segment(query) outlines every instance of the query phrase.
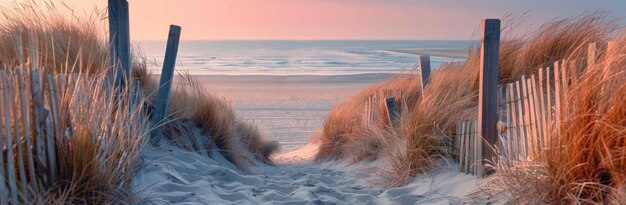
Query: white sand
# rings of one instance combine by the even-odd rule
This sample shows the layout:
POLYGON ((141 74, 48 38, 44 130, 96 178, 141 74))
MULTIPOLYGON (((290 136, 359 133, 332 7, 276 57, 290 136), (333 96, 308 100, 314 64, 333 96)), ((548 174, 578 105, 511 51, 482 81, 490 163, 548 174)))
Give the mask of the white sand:
POLYGON ((314 165, 310 161, 316 153, 319 145, 307 144, 309 136, 322 125, 324 117, 333 105, 341 99, 355 94, 370 83, 382 81, 389 75, 355 75, 353 76, 199 76, 199 81, 208 89, 232 102, 238 115, 244 119, 254 121, 269 139, 278 140, 285 150, 280 155, 272 157, 278 164, 274 166, 259 164, 251 168, 253 173, 248 174, 240 172, 217 152, 213 153, 211 158, 182 150, 170 145, 161 148, 147 147, 142 154, 143 163, 138 175, 132 182, 133 191, 138 191, 149 203, 174 204, 428 204, 457 204, 465 202, 474 203, 467 195, 477 190, 478 178, 457 172, 458 166, 453 164, 438 169, 431 175, 416 176, 415 181, 404 187, 386 189, 372 185, 381 178, 371 168, 380 167, 382 162, 354 164, 342 162, 330 162, 314 165))
MULTIPOLYGON (((379 179, 375 174, 365 171, 371 167, 367 164, 352 165, 347 163, 333 162, 318 164, 311 164, 303 161, 280 164, 275 166, 259 165, 252 167, 253 174, 245 174, 238 171, 218 153, 214 153, 212 158, 181 150, 170 145, 159 149, 152 147, 145 148, 143 155, 144 166, 132 183, 134 191, 142 191, 141 195, 151 203, 178 204, 456 204, 473 201, 467 195, 476 190, 478 181, 476 177, 452 171, 459 167, 451 164, 450 169, 440 169, 430 176, 423 175, 416 177, 415 181, 404 187, 385 189, 372 185, 379 179)), ((285 155, 297 155, 303 158, 310 158, 316 146, 309 146, 285 155)))

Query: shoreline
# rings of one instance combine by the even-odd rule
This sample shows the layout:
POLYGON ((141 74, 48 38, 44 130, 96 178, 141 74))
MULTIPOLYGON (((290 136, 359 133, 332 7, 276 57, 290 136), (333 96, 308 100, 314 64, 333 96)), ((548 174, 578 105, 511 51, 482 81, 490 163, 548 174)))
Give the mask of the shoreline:
MULTIPOLYGON (((282 148, 281 152, 289 152, 307 144, 310 137, 321 128, 328 113, 338 102, 355 95, 366 87, 385 80, 395 75, 390 73, 371 73, 369 74, 337 75, 210 75, 192 75, 191 77, 199 83, 197 84, 214 95, 222 97, 231 103, 235 112, 240 119, 256 125, 263 135, 269 139, 278 141, 282 148)), ((159 80, 159 75, 152 76, 159 80)), ((174 85, 178 84, 174 78, 174 85)))
POLYGON ((299 74, 293 75, 205 75, 207 74, 199 75, 191 75, 202 82, 215 81, 219 82, 229 80, 224 83, 295 83, 299 84, 306 83, 365 83, 387 79, 395 75, 394 73, 371 73, 367 74, 358 74, 336 75, 303 75, 299 74))

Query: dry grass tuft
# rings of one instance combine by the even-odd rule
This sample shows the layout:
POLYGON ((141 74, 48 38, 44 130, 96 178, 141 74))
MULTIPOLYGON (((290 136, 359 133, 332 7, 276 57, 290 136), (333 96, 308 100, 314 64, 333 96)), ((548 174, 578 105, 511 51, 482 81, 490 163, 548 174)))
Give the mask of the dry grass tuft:
POLYGON ((249 150, 253 154, 255 158, 267 164, 271 164, 270 156, 279 150, 279 144, 275 141, 265 141, 262 136, 257 127, 253 125, 239 121, 236 124, 236 128, 237 132, 240 137, 245 149, 249 150))
POLYGON ((396 76, 380 84, 370 86, 356 96, 340 103, 331 110, 324 124, 323 131, 317 136, 313 138, 321 143, 320 149, 315 158, 316 161, 320 161, 347 158, 353 158, 356 162, 366 158, 371 159, 377 158, 371 153, 378 153, 378 148, 384 147, 379 145, 384 137, 379 135, 381 130, 387 130, 383 127, 390 127, 385 117, 386 111, 384 104, 380 104, 379 111, 379 117, 371 126, 363 124, 362 114, 365 109, 365 103, 369 95, 376 95, 386 89, 392 89, 400 90, 404 93, 400 100, 401 104, 400 107, 411 107, 415 104, 421 93, 421 88, 415 86, 421 83, 420 77, 416 75, 405 74, 396 76))
POLYGON ((412 109, 407 142, 407 161, 395 162, 399 164, 406 164, 408 170, 412 177, 417 173, 422 173, 426 172, 433 162, 443 157, 451 155, 450 145, 451 139, 457 120, 470 118, 474 112, 474 110, 477 105, 477 93, 470 92, 467 88, 468 79, 463 79, 466 75, 460 74, 458 68, 447 67, 443 67, 432 74, 430 83, 425 90, 424 96, 412 109))
POLYGON ((537 159, 529 162, 521 163, 501 162, 498 166, 499 177, 512 196, 512 201, 518 203, 574 203, 597 204, 619 204, 626 201, 626 69, 626 36, 622 36, 615 43, 615 52, 611 54, 605 53, 603 59, 590 67, 585 72, 570 88, 569 93, 563 101, 563 114, 558 117, 557 129, 552 135, 553 141, 549 149, 543 151, 537 159))
MULTIPOLYGON (((526 36, 507 38, 507 33, 502 33, 503 37, 500 47, 499 82, 501 84, 510 82, 514 79, 518 79, 522 74, 527 76, 537 72, 538 68, 547 66, 555 61, 566 58, 581 58, 585 57, 588 43, 596 42, 605 47, 609 34, 615 31, 616 27, 611 21, 607 20, 608 14, 600 12, 593 13, 577 17, 558 19, 544 24, 538 28, 536 32, 531 33, 526 36)), ((472 77, 471 86, 472 91, 478 92, 480 56, 480 46, 478 45, 469 50, 467 62, 461 67, 471 67, 471 73, 472 77)), ((504 32, 512 28, 503 28, 504 32)))
MULTIPOLYGON (((256 127, 241 121, 235 114, 231 104, 224 99, 206 92, 205 88, 201 86, 193 76, 182 72, 175 80, 168 107, 169 121, 162 125, 168 139, 186 150, 210 154, 211 147, 215 145, 224 156, 228 160, 241 170, 249 172, 248 167, 258 160, 265 163, 271 164, 269 156, 279 150, 276 142, 265 141, 256 127), (203 139, 203 136, 208 136, 208 139, 203 139)), ((149 83, 144 83, 144 89, 149 93, 155 93, 158 86, 151 76, 144 71, 137 69, 134 75, 141 78, 150 79, 149 83)), ((154 102, 154 96, 148 103, 154 102)))
POLYGON ((116 101, 113 96, 108 98, 104 97, 103 79, 104 75, 97 75, 100 76, 70 85, 77 89, 71 93, 66 93, 61 100, 61 105, 68 105, 61 107, 60 114, 67 117, 60 120, 61 124, 71 124, 73 129, 72 136, 65 138, 65 133, 57 133, 57 156, 59 164, 59 183, 55 186, 59 193, 69 196, 75 200, 84 201, 97 204, 117 201, 126 195, 128 186, 140 163, 139 155, 142 147, 142 139, 148 135, 147 122, 142 113, 142 103, 138 104, 133 113, 128 112, 130 104, 129 94, 116 101))
MULTIPOLYGON (((65 18, 53 3, 46 1, 30 1, 23 3, 14 3, 2 8, 0 18, 0 62, 9 73, 20 68, 27 76, 36 69, 44 75, 43 85, 47 85, 47 74, 66 74, 71 77, 73 73, 81 73, 79 80, 66 79, 66 91, 57 90, 56 100, 58 105, 60 119, 51 123, 61 125, 72 125, 70 130, 55 130, 51 133, 56 145, 55 159, 57 166, 56 175, 52 176, 38 160, 34 161, 37 174, 35 178, 29 177, 31 189, 28 194, 21 193, 21 201, 37 204, 95 204, 126 203, 133 200, 129 192, 129 184, 138 166, 143 137, 147 135, 146 118, 139 114, 143 107, 141 102, 134 113, 120 110, 129 110, 130 102, 128 98, 129 89, 122 91, 123 95, 118 100, 106 96, 105 82, 110 63, 106 43, 101 37, 93 19, 83 20, 65 18), (56 178, 56 184, 49 183, 51 178, 56 178)), ((34 99, 28 96, 25 103, 34 105, 34 99)), ((14 117, 20 115, 17 110, 9 110, 14 117)), ((9 82, 16 82, 17 78, 10 78, 9 82)), ((36 133, 30 133, 32 142, 36 133)), ((32 128, 40 122, 32 122, 32 128)), ((22 132, 21 139, 27 136, 22 132)), ((21 125, 13 129, 20 129, 21 125)))
POLYGON ((34 51, 45 71, 52 71, 61 73, 72 72, 80 72, 85 74, 98 73, 99 69, 105 69, 109 67, 108 45, 106 38, 98 27, 97 23, 103 14, 96 10, 88 16, 73 13, 70 9, 59 8, 54 2, 46 0, 44 1, 28 0, 24 2, 13 2, 5 4, 0 10, 0 64, 14 67, 20 64, 18 59, 26 59, 31 56, 30 45, 36 46, 34 51), (65 12, 72 12, 73 18, 66 16, 65 12), (18 55, 20 49, 23 50, 22 55, 18 55))
MULTIPOLYGON (((129 112, 131 104, 129 90, 124 90, 117 100, 114 95, 106 96, 105 75, 101 73, 87 77, 81 76, 75 80, 70 74, 64 90, 57 90, 58 94, 49 100, 56 101, 59 109, 59 120, 49 115, 50 124, 67 128, 50 130, 44 127, 43 131, 47 130, 54 141, 56 148, 54 160, 57 166, 55 175, 51 175, 50 171, 44 167, 50 167, 37 159, 33 161, 37 178, 28 177, 30 193, 19 193, 23 201, 46 203, 88 203, 92 204, 123 203, 133 199, 129 191, 130 181, 134 176, 140 162, 139 155, 143 144, 142 140, 148 133, 146 117, 142 113, 143 107, 141 101, 136 105, 133 112, 129 112)), ((2 109, 2 113, 6 113, 10 116, 18 116, 11 123, 13 132, 24 129, 23 118, 21 108, 12 110, 2 109)), ((30 118, 32 126, 29 135, 31 141, 36 141, 35 126, 41 125, 30 118)), ((9 74, 7 78, 9 88, 18 81, 18 76, 9 74)), ((32 106, 36 103, 33 98, 26 98, 26 104, 32 106)), ((17 91, 13 91, 12 101, 19 102, 17 91)), ((23 142, 27 135, 22 131, 19 136, 23 142)), ((22 71, 28 74, 34 70, 23 68, 22 71)), ((29 116, 34 116, 35 110, 29 109, 29 116)), ((16 153, 13 157, 17 159, 18 155, 23 155, 16 153)), ((20 184, 24 183, 20 178, 20 184)), ((49 81, 44 80, 45 84, 49 81)))

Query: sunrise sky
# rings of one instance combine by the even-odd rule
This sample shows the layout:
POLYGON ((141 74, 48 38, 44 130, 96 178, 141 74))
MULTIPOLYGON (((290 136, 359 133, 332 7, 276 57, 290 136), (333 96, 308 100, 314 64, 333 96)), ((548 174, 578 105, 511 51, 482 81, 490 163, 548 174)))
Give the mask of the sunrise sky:
MULTIPOLYGON (((359 39, 473 39, 482 18, 501 18, 506 14, 521 15, 526 13, 519 30, 523 30, 554 18, 574 16, 598 10, 607 11, 622 25, 626 23, 626 0, 604 0, 600 1, 578 0, 559 1, 555 0, 500 1, 492 0, 429 0, 421 1, 399 0, 224 0, 129 0, 130 8, 131 38, 137 40, 159 40, 167 38, 168 24, 177 24, 183 27, 182 39, 271 39, 294 40, 359 39)), ((106 0, 91 1, 81 0, 65 0, 66 4, 78 11, 89 11, 96 7, 103 10, 106 6, 106 0)), ((5 3, 13 0, 0 0, 5 3)))

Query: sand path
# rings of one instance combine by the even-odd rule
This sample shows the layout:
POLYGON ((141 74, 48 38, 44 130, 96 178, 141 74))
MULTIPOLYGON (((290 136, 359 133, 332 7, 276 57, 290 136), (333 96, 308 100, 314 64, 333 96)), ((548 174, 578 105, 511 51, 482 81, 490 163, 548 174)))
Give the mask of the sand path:
MULTIPOLYGON (((374 173, 364 171, 365 166, 334 162, 330 163, 314 164, 306 162, 283 162, 274 166, 266 165, 258 165, 251 168, 253 174, 244 174, 237 170, 217 153, 211 158, 194 153, 184 151, 172 146, 161 148, 147 147, 143 154, 143 167, 133 181, 133 189, 141 194, 148 202, 156 204, 417 204, 456 204, 464 200, 464 196, 476 189, 476 178, 453 171, 438 171, 436 175, 417 177, 415 181, 407 186, 389 189, 372 186, 372 182, 377 179, 374 173)), ((304 150, 303 154, 311 150, 304 150)))
POLYGON ((273 166, 261 164, 250 168, 252 173, 246 174, 238 170, 218 153, 214 153, 209 157, 182 150, 171 145, 159 148, 146 146, 142 152, 142 166, 132 183, 132 189, 151 204, 363 204, 456 204, 467 200, 465 196, 476 189, 476 177, 459 173, 455 164, 436 171, 431 175, 418 176, 411 184, 403 187, 387 189, 375 186, 371 183, 381 179, 372 171, 370 167, 384 167, 373 164, 351 164, 340 162, 331 162, 319 164, 311 163, 311 159, 317 152, 317 145, 311 144, 302 147, 317 128, 321 127, 326 113, 336 103, 342 99, 353 95, 371 83, 382 81, 390 75, 351 75, 349 76, 196 76, 201 84, 212 92, 224 97, 233 103, 238 116, 257 124, 261 131, 269 135, 270 139, 279 141, 287 153, 281 153, 273 159, 277 164, 273 166))

